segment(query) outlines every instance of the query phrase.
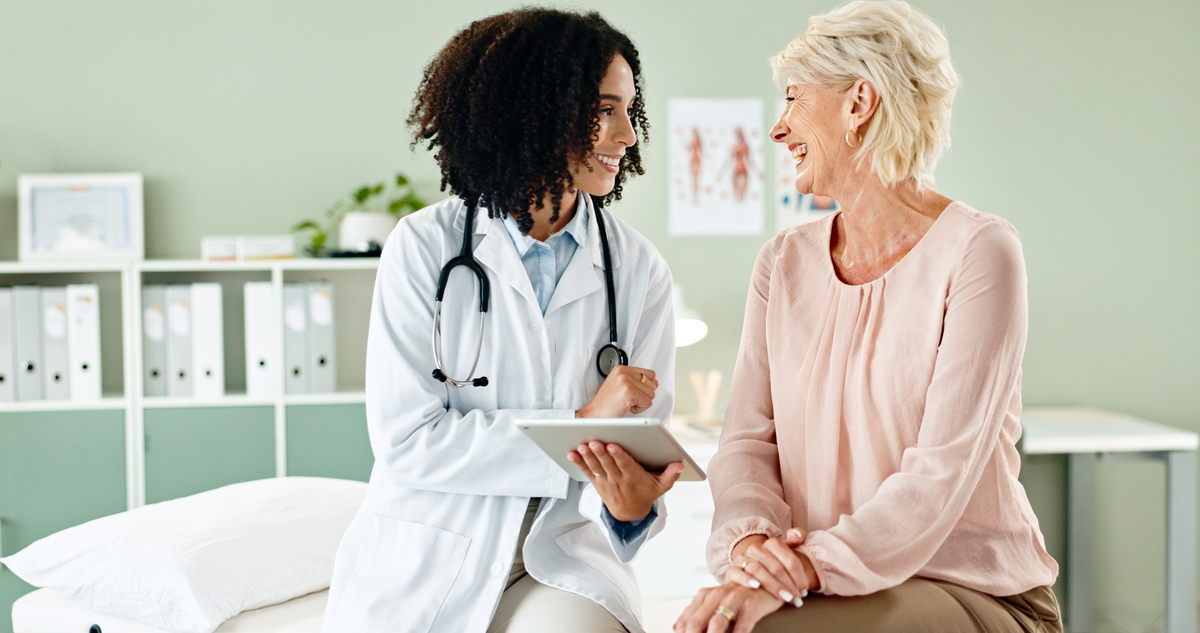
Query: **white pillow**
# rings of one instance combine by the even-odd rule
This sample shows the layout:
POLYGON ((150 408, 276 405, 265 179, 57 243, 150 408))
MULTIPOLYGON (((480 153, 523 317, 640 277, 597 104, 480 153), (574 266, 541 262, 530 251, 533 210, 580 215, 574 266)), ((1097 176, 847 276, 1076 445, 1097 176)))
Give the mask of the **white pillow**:
POLYGON ((49 535, 1 562, 29 584, 52 589, 79 607, 133 620, 178 633, 208 633, 242 611, 274 604, 329 587, 338 544, 364 499, 366 483, 323 478, 287 477, 241 483, 105 517, 49 535))

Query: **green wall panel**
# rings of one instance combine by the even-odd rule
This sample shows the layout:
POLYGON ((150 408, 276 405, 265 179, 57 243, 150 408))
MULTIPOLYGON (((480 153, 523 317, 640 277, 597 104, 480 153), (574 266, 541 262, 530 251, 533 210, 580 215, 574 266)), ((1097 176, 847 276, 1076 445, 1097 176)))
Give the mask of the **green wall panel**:
POLYGON ((374 461, 368 438, 364 404, 347 405, 296 405, 287 407, 287 462, 289 475, 328 477, 368 481, 374 461))
POLYGON ((272 407, 200 407, 184 408, 147 409, 144 414, 146 441, 146 503, 152 503, 197 493, 233 483, 275 476, 274 411, 272 407))
POLYGON ((0 609, 3 613, 0 619, 0 633, 13 633, 12 621, 10 616, 13 603, 22 596, 34 590, 34 587, 22 581, 6 568, 0 568, 0 609))
MULTIPOLYGON (((0 413, 0 520, 3 530, 0 554, 13 554, 38 539, 63 529, 126 509, 124 437, 124 410, 0 413)), ((0 633, 11 633, 11 603, 32 589, 4 568, 0 576, 0 633)))

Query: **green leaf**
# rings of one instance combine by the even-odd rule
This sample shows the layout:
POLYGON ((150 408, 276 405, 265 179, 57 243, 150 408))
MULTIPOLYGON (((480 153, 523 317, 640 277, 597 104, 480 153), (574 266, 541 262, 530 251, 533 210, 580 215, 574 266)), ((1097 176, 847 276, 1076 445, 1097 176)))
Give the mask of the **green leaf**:
POLYGON ((311 220, 307 220, 299 223, 293 226, 291 230, 293 232, 298 232, 303 230, 310 229, 320 232, 322 231, 321 227, 317 224, 311 220))
POLYGON ((403 199, 416 210, 418 210, 426 206, 426 203, 419 197, 418 197, 414 191, 410 191, 403 199))
POLYGON ((401 187, 407 185, 409 181, 403 174, 398 173, 395 179, 395 183, 397 187, 401 187))
POLYGON ((371 188, 367 186, 363 186, 354 192, 353 196, 356 203, 361 204, 373 194, 371 188))

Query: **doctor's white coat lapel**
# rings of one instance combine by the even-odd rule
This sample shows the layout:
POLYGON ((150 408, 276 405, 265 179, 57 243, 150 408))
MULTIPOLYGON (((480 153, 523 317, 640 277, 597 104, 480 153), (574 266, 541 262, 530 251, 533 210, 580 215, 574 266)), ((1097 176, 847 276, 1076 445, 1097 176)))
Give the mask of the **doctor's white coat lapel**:
MULTIPOLYGON (((488 218, 488 209, 480 207, 475 211, 475 225, 472 232, 475 237, 474 248, 474 256, 483 266, 491 270, 499 280, 513 288, 534 306, 538 305, 531 283, 501 219, 488 218)), ((454 226, 455 233, 464 230, 467 210, 464 204, 455 215, 454 226)))
MULTIPOLYGON (((604 293, 604 266, 597 222, 597 212, 589 196, 584 195, 582 200, 588 214, 585 240, 577 249, 556 287, 546 311, 547 315, 577 300, 596 292, 604 293)), ((620 266, 620 256, 618 243, 610 236, 610 250, 614 266, 614 273, 620 266)), ((605 312, 602 316, 607 329, 607 300, 605 295, 599 300, 604 301, 605 312)))

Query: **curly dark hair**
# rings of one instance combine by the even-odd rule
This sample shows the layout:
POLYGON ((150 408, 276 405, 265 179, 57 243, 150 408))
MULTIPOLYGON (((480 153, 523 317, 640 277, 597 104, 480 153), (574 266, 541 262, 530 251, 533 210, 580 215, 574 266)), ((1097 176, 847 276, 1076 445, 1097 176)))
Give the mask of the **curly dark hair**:
MULTIPOLYGON (((581 14, 541 8, 525 8, 476 21, 454 36, 426 68, 407 123, 414 133, 412 148, 427 141, 442 172, 441 189, 487 207, 492 218, 511 214, 526 234, 534 225, 529 209, 542 208, 547 194, 553 199, 552 223, 559 218, 559 201, 571 185, 570 165, 585 160, 599 132, 599 86, 612 60, 619 54, 628 62, 634 76, 635 98, 631 106, 633 128, 639 139, 645 141, 649 127, 643 108, 641 70, 637 51, 630 39, 595 13, 581 14)), ((627 173, 644 174, 637 144, 627 148, 614 188, 604 199, 605 203, 620 199, 627 173)))

